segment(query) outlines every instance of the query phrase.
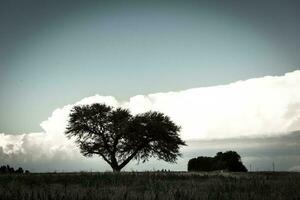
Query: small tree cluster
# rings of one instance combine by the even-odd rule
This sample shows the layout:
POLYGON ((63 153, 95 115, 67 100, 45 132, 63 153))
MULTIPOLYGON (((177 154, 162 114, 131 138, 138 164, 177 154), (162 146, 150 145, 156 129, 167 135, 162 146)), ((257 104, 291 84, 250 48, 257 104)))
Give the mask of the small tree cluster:
POLYGON ((4 166, 6 165, 4 165, 0 167, 0 174, 12 173, 21 174, 25 173, 29 173, 29 171, 27 170, 24 171, 20 166, 18 169, 15 170, 12 166, 11 168, 9 165, 4 166))
POLYGON ((218 152, 215 157, 203 157, 203 156, 195 158, 189 160, 188 165, 188 171, 212 171, 223 170, 235 172, 246 172, 248 171, 246 167, 242 163, 240 155, 234 151, 229 151, 222 153, 223 152, 218 152))

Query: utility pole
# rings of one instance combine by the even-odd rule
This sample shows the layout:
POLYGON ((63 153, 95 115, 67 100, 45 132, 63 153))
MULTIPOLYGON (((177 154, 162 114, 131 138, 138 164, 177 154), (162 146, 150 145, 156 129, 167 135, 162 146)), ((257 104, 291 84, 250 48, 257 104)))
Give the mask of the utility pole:
POLYGON ((275 172, 275 165, 274 160, 272 164, 273 172, 275 172))

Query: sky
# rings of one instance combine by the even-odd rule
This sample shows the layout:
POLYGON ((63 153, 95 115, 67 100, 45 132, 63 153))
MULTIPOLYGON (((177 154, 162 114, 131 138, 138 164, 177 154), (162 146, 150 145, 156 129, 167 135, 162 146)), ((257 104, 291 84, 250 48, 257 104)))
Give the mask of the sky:
POLYGON ((276 163, 276 170, 295 171, 300 171, 300 157, 299 153, 300 147, 300 69, 280 76, 268 76, 239 81, 228 84, 215 86, 194 88, 175 92, 163 92, 144 95, 131 96, 128 101, 119 101, 113 96, 107 96, 95 95, 84 98, 77 102, 55 109, 49 117, 40 123, 43 132, 30 132, 18 135, 4 133, 0 133, 0 161, 15 166, 23 166, 35 172, 54 171, 106 171, 110 169, 108 165, 96 156, 92 158, 84 158, 80 153, 73 139, 68 139, 64 134, 69 117, 70 111, 75 105, 89 105, 95 103, 104 103, 111 106, 129 109, 133 115, 150 111, 159 111, 169 116, 172 121, 181 126, 180 137, 189 145, 180 149, 183 155, 175 165, 153 159, 145 164, 139 166, 133 161, 124 170, 142 170, 167 169, 185 171, 188 160, 194 157, 213 155, 220 151, 234 150, 241 154, 242 160, 248 166, 253 166, 253 170, 270 170, 273 162, 276 163))
POLYGON ((0 0, 0 7, 0 111, 0 132, 21 133, 41 130, 39 123, 50 115, 54 109, 96 94, 113 96, 123 101, 134 95, 183 90, 190 88, 227 84, 231 82, 269 75, 279 75, 299 69, 300 57, 300 46, 299 1, 185 1, 74 1, 34 1, 0 0))
MULTIPOLYGON (((183 157, 177 165, 165 166, 179 170, 184 170, 186 160, 199 153, 212 155, 231 146, 240 151, 247 165, 252 163, 259 169, 268 169, 269 163, 275 159, 280 170, 299 170, 300 162, 299 155, 295 153, 299 149, 299 145, 292 142, 291 137, 299 139, 300 121, 300 46, 299 1, 257 1, 213 1, 71 1, 67 0, 53 1, 42 1, 0 0, 0 155, 2 162, 25 166, 34 171, 61 170, 107 170, 105 163, 100 166, 96 158, 88 160, 81 156, 72 141, 67 140, 63 134, 69 110, 74 105, 86 103, 103 102, 116 106, 127 107, 135 114, 149 110, 158 110, 167 114, 182 127, 181 135, 183 139, 189 141, 190 146, 183 148, 183 157), (247 149, 243 148, 245 141, 253 146, 247 149), (265 149, 271 145, 275 156, 265 149), (272 144, 280 144, 288 147, 284 148, 272 144), (41 152, 33 156, 33 152, 41 152), (233 141, 237 146, 230 145, 233 141), (256 151, 258 145, 261 151, 256 151)), ((151 169, 156 166, 157 161, 153 159, 152 164, 137 166, 133 164, 128 169, 151 169)))

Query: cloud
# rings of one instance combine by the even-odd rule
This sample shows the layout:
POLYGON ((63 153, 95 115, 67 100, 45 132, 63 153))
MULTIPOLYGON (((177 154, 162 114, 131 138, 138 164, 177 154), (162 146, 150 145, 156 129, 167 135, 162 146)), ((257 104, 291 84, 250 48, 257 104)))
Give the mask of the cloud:
POLYGON ((75 103, 54 110, 51 116, 40 124, 44 132, 36 133, 30 133, 18 135, 0 134, 0 158, 7 160, 16 159, 23 162, 54 159, 58 160, 73 159, 81 159, 82 157, 79 152, 73 141, 66 138, 64 132, 67 122, 70 109, 75 105, 79 105, 97 103, 104 103, 116 107, 124 107, 130 109, 133 114, 154 110, 160 111, 168 115, 178 124, 182 127, 181 134, 182 138, 186 140, 200 139, 205 140, 248 137, 248 138, 283 135, 300 128, 300 71, 296 71, 280 76, 269 76, 240 81, 226 85, 190 89, 176 92, 158 93, 146 95, 138 95, 130 98, 128 101, 122 102, 111 96, 103 96, 97 95, 85 98, 75 103))
POLYGON ((293 171, 300 172, 300 165, 296 165, 298 166, 294 166, 289 169, 289 171, 293 171))
POLYGON ((31 133, 15 135, 0 133, 0 164, 9 163, 19 163, 40 162, 44 163, 49 161, 54 162, 58 162, 66 160, 72 161, 75 160, 79 160, 83 158, 74 143, 74 140, 67 139, 64 133, 70 111, 74 105, 80 105, 95 103, 95 102, 104 103, 113 106, 119 106, 117 101, 112 97, 104 97, 97 95, 85 98, 75 104, 63 106, 63 108, 59 108, 53 111, 51 116, 40 124, 44 132, 36 133, 31 133))
POLYGON ((186 139, 209 139, 248 136, 247 137, 281 134, 285 132, 293 131, 299 127, 300 107, 300 70, 294 72, 285 74, 284 76, 272 77, 271 76, 243 81, 239 81, 231 84, 211 87, 198 88, 177 92, 161 93, 146 95, 141 95, 130 98, 127 104, 132 111, 137 112, 142 112, 148 110, 158 110, 163 112, 170 116, 175 121, 182 126, 182 137, 186 139))

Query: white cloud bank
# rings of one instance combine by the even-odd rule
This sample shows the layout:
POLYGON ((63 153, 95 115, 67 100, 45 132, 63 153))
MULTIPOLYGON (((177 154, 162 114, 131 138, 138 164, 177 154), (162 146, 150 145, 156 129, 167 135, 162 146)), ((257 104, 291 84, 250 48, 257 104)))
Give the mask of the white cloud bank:
POLYGON ((31 133, 19 135, 0 134, 0 159, 5 159, 5 156, 17 156, 24 161, 40 159, 41 158, 50 158, 79 157, 80 155, 78 150, 74 145, 73 141, 69 140, 65 137, 64 132, 70 110, 75 105, 97 103, 105 103, 114 106, 119 106, 129 108, 134 114, 151 110, 158 110, 170 116, 176 123, 182 127, 181 134, 182 138, 186 140, 193 139, 214 139, 244 137, 252 137, 271 136, 283 134, 300 129, 300 71, 296 71, 280 76, 268 76, 260 78, 256 78, 224 85, 191 89, 177 92, 159 93, 131 97, 129 101, 121 102, 110 96, 101 96, 97 95, 85 98, 75 104, 69 105, 56 109, 49 118, 40 124, 44 131, 40 133, 31 133))

